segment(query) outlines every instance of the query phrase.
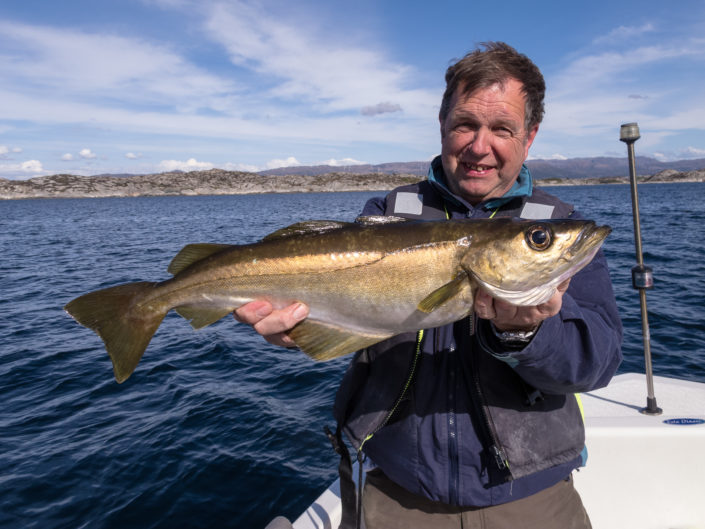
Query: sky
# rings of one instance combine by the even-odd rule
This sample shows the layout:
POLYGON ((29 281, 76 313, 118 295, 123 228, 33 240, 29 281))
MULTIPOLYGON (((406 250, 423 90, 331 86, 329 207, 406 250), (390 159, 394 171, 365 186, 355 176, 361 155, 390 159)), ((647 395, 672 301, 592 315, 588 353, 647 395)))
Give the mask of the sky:
POLYGON ((178 169, 186 171, 215 168, 250 171, 297 165, 343 165, 430 160, 441 151, 438 116, 446 67, 484 41, 503 40, 531 58, 543 72, 547 85, 546 114, 530 153, 530 159, 549 159, 627 155, 618 135, 621 123, 638 122, 642 136, 635 146, 637 153, 664 161, 705 157, 705 3, 701 0, 635 0, 576 2, 506 0, 502 2, 390 0, 67 0, 3 0, 0 4, 0 178, 21 179, 52 174, 152 173, 178 169))

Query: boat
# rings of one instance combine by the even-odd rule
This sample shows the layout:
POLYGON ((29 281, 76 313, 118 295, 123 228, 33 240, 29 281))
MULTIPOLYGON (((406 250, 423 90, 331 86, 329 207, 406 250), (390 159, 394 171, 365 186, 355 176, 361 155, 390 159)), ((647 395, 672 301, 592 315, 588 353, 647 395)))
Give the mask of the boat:
MULTIPOLYGON (((705 529, 705 383, 653 375, 645 292, 654 284, 650 268, 643 264, 634 150, 634 143, 640 136, 637 123, 628 123, 621 126, 620 139, 628 145, 637 266, 632 269, 632 282, 640 297, 645 366, 645 373, 628 373, 616 375, 606 387, 581 394, 588 455, 587 465, 573 473, 574 483, 595 529, 705 529)), ((341 518, 340 483, 336 479, 293 523, 282 517, 275 518, 265 529, 338 529, 341 518)), ((358 471, 354 467, 353 476, 358 477, 358 471)))
MULTIPOLYGON (((705 388, 705 383, 658 376, 652 377, 662 414, 644 414, 646 374, 628 373, 615 376, 607 387, 581 394, 584 410, 588 458, 587 465, 574 473, 574 481, 595 529, 686 529, 705 528, 705 388)), ((337 479, 292 523, 282 517, 273 519, 266 529, 337 529, 341 518, 340 487, 337 479)))

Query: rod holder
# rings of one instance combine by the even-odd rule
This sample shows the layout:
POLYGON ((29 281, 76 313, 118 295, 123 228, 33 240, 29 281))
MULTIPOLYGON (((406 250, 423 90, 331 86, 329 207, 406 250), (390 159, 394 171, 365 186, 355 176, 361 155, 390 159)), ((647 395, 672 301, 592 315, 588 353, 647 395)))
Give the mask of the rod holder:
POLYGON ((640 409, 641 413, 649 415, 660 415, 663 411, 657 405, 654 393, 653 370, 651 357, 650 336, 646 298, 646 290, 653 287, 653 276, 651 268, 644 265, 643 258, 638 196, 637 189, 637 178, 635 164, 634 144, 640 137, 640 132, 637 123, 622 124, 620 131, 620 141, 627 143, 629 165, 635 245, 637 265, 632 268, 632 286, 639 291, 641 311, 642 330, 647 388, 647 407, 640 409))

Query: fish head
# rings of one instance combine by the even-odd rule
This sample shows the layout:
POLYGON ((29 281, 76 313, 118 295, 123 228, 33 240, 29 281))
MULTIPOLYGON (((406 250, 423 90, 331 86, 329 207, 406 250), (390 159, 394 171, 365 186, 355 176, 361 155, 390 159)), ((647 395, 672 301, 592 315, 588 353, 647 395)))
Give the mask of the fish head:
POLYGON ((472 242, 461 259, 461 266, 477 283, 494 297, 516 305, 537 305, 545 302, 553 296, 558 285, 574 275, 591 261, 611 231, 610 226, 598 226, 591 220, 533 220, 497 219, 488 221, 483 230, 477 230, 471 237, 472 242))

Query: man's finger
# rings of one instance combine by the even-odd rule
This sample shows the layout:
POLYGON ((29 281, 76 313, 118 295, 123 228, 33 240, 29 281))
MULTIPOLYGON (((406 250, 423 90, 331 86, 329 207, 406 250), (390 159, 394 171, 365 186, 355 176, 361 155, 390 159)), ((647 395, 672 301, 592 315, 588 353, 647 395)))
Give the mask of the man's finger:
POLYGON ((295 325, 308 316, 308 308, 305 304, 297 303, 280 310, 274 310, 267 316, 254 324, 255 331, 266 337, 272 335, 286 332, 292 329, 295 325))
POLYGON ((491 295, 482 289, 478 289, 475 294, 474 307, 473 306, 475 312, 479 318, 491 320, 496 317, 496 315, 493 304, 494 300, 491 295))
POLYGON ((269 302, 260 300, 255 300, 240 307, 234 311, 233 315, 238 322, 250 325, 254 325, 273 312, 273 307, 269 302))

